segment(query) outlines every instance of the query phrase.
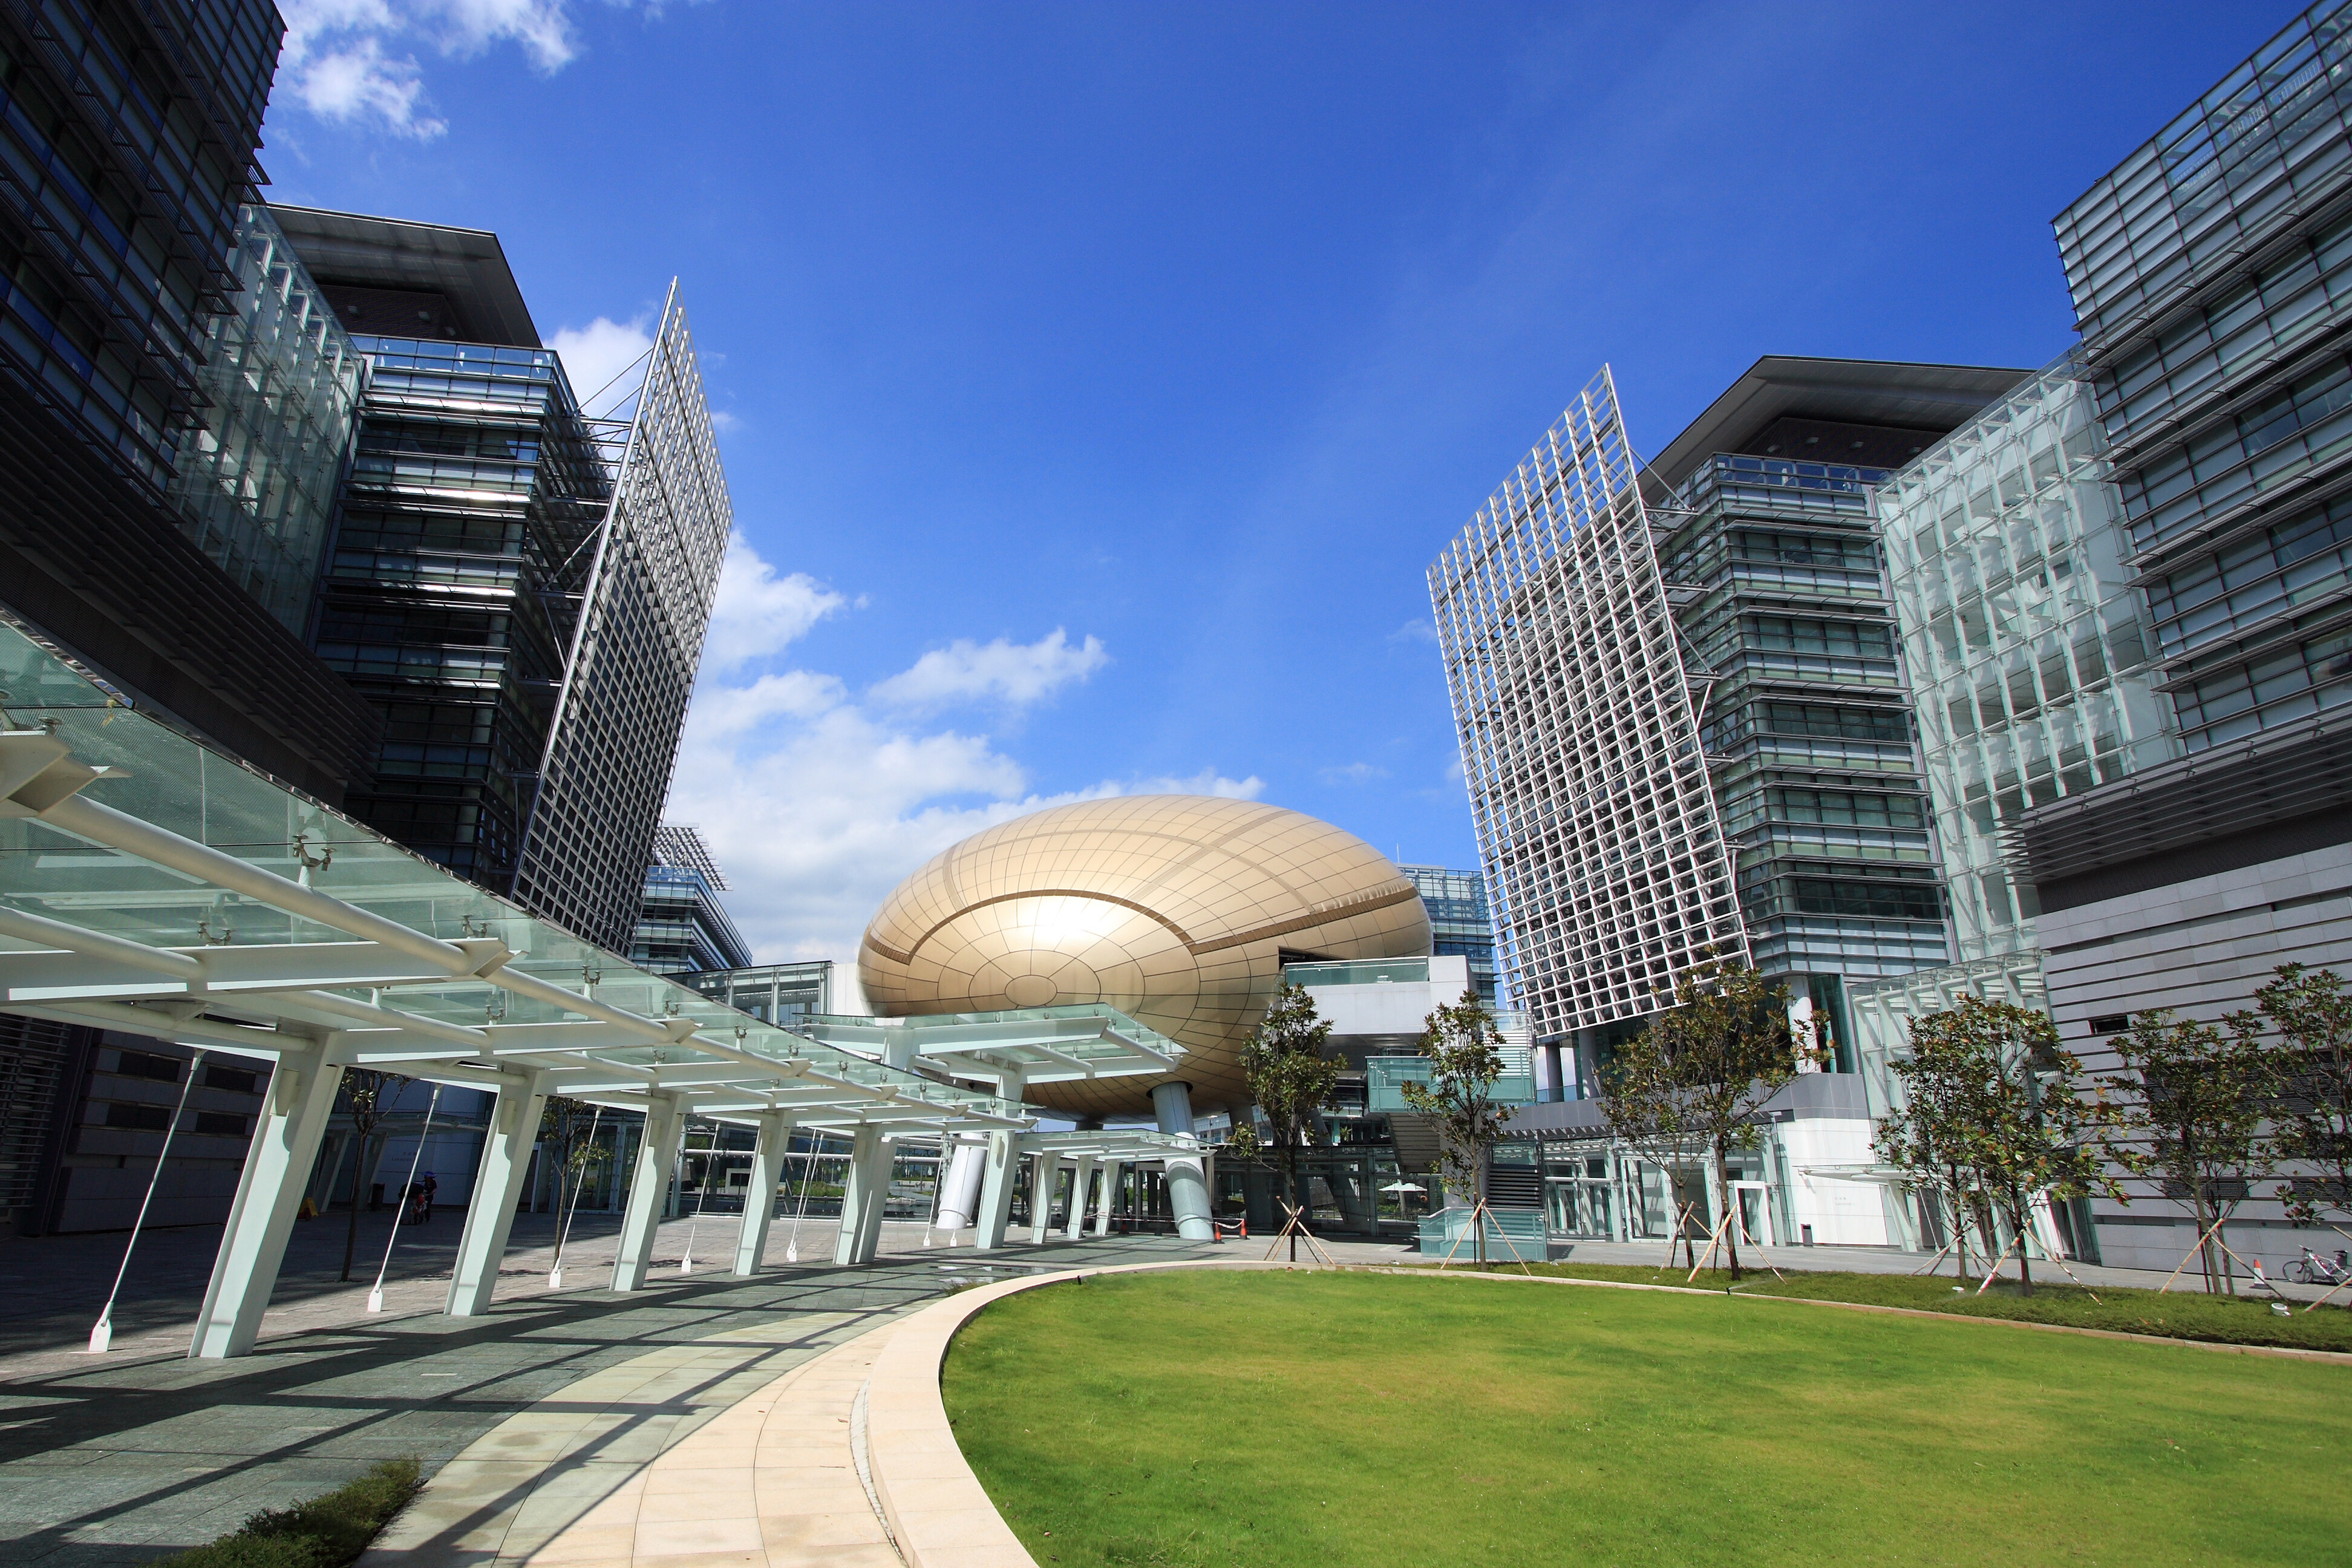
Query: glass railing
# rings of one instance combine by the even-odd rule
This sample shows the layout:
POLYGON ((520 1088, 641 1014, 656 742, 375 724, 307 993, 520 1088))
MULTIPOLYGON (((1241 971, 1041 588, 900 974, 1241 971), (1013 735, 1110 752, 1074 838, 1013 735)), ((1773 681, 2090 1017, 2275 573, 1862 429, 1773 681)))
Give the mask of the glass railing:
POLYGON ((1430 977, 1429 960, 1425 958, 1412 958, 1291 963, 1282 966, 1284 983, 1307 987, 1318 987, 1387 983, 1402 984, 1426 984, 1430 977))
MULTIPOLYGON (((1409 1083, 1425 1085, 1431 1080, 1433 1063, 1425 1057, 1373 1057, 1366 1060, 1366 1108, 1372 1112, 1412 1112, 1412 1109, 1403 1096, 1403 1086, 1409 1083)), ((1490 1097, 1496 1104, 1519 1105, 1536 1103, 1536 1088, 1533 1074, 1507 1073, 1495 1080, 1490 1097)))

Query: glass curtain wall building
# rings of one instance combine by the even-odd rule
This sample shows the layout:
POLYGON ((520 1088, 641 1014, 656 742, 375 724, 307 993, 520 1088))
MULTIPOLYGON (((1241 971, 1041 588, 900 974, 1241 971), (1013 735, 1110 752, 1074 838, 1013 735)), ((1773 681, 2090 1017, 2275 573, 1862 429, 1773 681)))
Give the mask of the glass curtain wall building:
POLYGON ((305 646, 302 634, 357 371, 255 212, 255 150, 283 26, 269 0, 59 0, 38 10, 0 9, 0 462, 10 475, 9 506, 0 510, 0 594, 16 621, 137 705, 333 804, 364 771, 375 742, 373 714, 305 646))
POLYGON ((1433 954, 1461 956, 1466 960, 1471 986, 1491 1010, 1498 1005, 1494 927, 1483 878, 1477 871, 1401 864, 1398 871, 1419 889, 1433 929, 1433 954))
POLYGON ((642 388, 609 417, 584 415, 554 351, 543 347, 496 236, 473 230, 283 207, 276 215, 372 367, 314 637, 319 655, 364 693, 383 723, 371 783, 351 801, 355 815, 426 857, 616 952, 628 948, 645 895, 646 869, 731 516, 683 313, 674 286, 642 388))
POLYGON ((2179 748, 2171 707, 2161 693, 2144 600, 2126 563, 2133 552, 2106 465, 2095 409, 2071 351, 2013 390, 1877 489, 1877 510, 1927 765, 1958 961, 1963 963, 2034 949, 2035 888, 2014 874, 2004 846, 2031 808, 2086 792, 2174 755, 2179 748))
POLYGON ((656 831, 653 862, 646 869, 643 901, 629 952, 631 962, 653 973, 677 974, 706 971, 740 971, 751 966, 751 951, 716 895, 729 888, 724 877, 693 826, 665 824, 656 831))

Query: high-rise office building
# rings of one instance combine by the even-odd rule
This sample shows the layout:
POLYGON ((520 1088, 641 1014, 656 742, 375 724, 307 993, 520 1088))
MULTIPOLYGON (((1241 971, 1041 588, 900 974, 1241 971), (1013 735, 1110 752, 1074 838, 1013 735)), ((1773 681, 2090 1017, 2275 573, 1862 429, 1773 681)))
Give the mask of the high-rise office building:
POLYGON ((689 825, 665 824, 656 830, 652 864, 646 868, 644 895, 629 952, 631 962, 653 973, 670 973, 744 970, 752 963, 749 947, 717 897, 729 885, 697 830, 689 825))
POLYGON ((1471 987, 1490 1009, 1498 1006, 1494 927, 1483 878, 1478 871, 1400 864, 1399 872, 1419 889, 1432 925, 1433 954, 1465 958, 1471 987))
POLYGON ((611 949, 629 945, 731 517, 683 308, 673 287, 639 387, 616 414, 584 415, 555 353, 543 345, 496 236, 477 230, 284 207, 276 216, 372 368, 314 635, 319 655, 362 690, 383 718, 383 742, 353 814, 431 858, 611 949))
POLYGON ((0 461, 10 476, 9 506, 0 510, 0 601, 16 622, 137 704, 332 804, 366 771, 375 727, 368 708, 309 651, 302 637, 360 369, 257 208, 255 149, 283 25, 269 0, 61 0, 41 15, 0 8, 0 461))
POLYGON ((1432 570, 1432 592, 1499 933, 1504 985, 1527 1007, 1538 1043, 1601 1051, 1663 1005, 1677 975, 1706 953, 1747 957, 1789 984, 1844 1067, 1846 983, 1943 962, 1947 943, 1927 812, 1885 581, 1872 530, 1869 489, 2024 374, 1979 368, 1772 358, 1761 360, 1646 467, 1632 455, 1605 371, 1432 570))

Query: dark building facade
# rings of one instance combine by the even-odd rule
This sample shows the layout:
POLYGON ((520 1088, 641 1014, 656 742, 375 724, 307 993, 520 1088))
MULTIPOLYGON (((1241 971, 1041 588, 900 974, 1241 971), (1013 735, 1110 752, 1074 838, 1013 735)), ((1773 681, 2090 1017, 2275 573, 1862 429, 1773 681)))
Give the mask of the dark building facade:
POLYGON ((646 869, 643 901, 628 956, 638 966, 658 974, 747 970, 752 963, 750 949, 717 897, 729 885, 696 829, 688 825, 664 825, 656 831, 653 863, 646 869))
POLYGON ((1773 357, 1759 360, 1645 470, 1660 562, 1691 682, 1709 779, 1730 848, 1751 958, 1759 969, 1784 975, 1843 1068, 1852 1069, 1845 991, 1850 980, 1906 973, 1947 961, 1946 922, 1929 809, 1892 599, 1874 523, 1871 489, 2026 374, 2019 370, 1773 357))
POLYGON ((10 475, 9 505, 0 510, 0 602, 23 627, 105 680, 124 698, 333 804, 363 772, 373 745, 373 715, 305 647, 302 631, 325 521, 314 468, 341 462, 336 408, 358 374, 309 319, 299 283, 270 262, 251 222, 258 131, 283 26, 268 0, 194 0, 158 5, 122 0, 58 0, 37 10, 0 6, 0 252, 6 300, 0 312, 0 462, 10 475), (291 403, 235 389, 220 374, 241 353, 259 365, 281 353, 298 363, 281 380, 304 381, 291 403), (306 473, 289 495, 281 468, 306 473))
POLYGON ((438 863, 616 952, 629 946, 731 517, 682 309, 673 292, 640 393, 614 417, 585 416, 555 353, 543 345, 496 236, 479 230, 280 207, 275 216, 371 367, 313 635, 318 656, 363 694, 383 725, 368 783, 350 798, 352 814, 438 863))

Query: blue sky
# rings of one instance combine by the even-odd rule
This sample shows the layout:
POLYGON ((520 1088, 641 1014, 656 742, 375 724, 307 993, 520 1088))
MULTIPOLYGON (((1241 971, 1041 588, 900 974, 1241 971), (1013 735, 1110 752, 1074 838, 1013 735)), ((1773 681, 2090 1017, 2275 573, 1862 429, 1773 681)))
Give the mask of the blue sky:
POLYGON ((266 135, 272 199, 493 228, 584 393, 628 357, 677 274, 701 348, 740 531, 673 795, 673 816, 699 823, 738 888, 730 902, 765 958, 845 956, 880 896, 928 856, 985 823, 1076 795, 1176 786, 1250 794, 1325 817, 1410 860, 1476 863, 1423 576, 1424 567, 1602 362, 1613 363, 1635 443, 1654 452, 1762 353, 2037 366, 2073 339, 2049 218, 2292 15, 2269 5, 806 5, 771 0, 279 0, 292 26, 266 135))

